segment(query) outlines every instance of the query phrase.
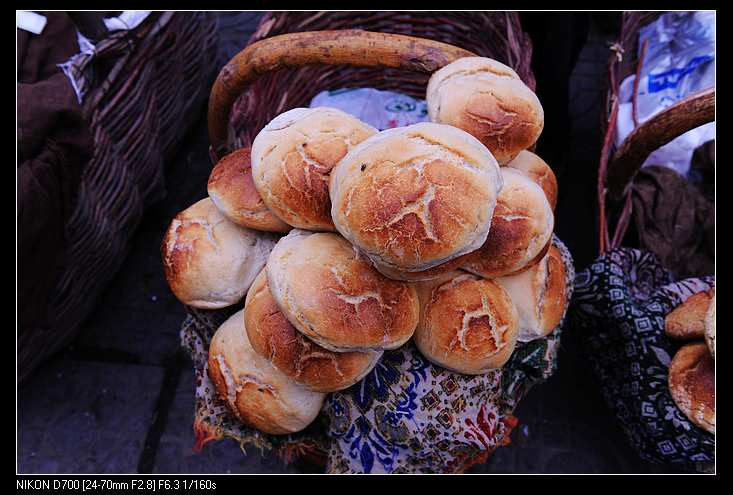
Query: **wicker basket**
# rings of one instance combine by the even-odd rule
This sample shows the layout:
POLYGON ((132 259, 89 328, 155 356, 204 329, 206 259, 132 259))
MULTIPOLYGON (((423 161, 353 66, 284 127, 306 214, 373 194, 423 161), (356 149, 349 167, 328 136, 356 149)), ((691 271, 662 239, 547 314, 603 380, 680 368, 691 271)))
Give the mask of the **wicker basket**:
POLYGON ((64 67, 82 96, 82 109, 94 138, 94 155, 84 168, 76 205, 65 227, 63 271, 57 283, 49 311, 54 316, 51 328, 35 328, 18 336, 18 376, 20 381, 26 378, 43 359, 68 344, 94 306, 101 292, 119 269, 129 248, 129 243, 146 207, 164 196, 163 166, 177 148, 193 116, 200 110, 216 71, 218 42, 215 15, 208 13, 177 13, 165 12, 152 14, 135 29, 114 32, 100 39, 93 52, 78 54, 64 67))
POLYGON ((669 107, 641 124, 636 124, 636 102, 637 88, 635 84, 632 102, 635 128, 618 148, 614 146, 614 136, 619 107, 619 89, 622 81, 631 74, 637 74, 636 85, 644 62, 645 46, 639 51, 639 29, 661 16, 665 12, 624 12, 622 18, 619 40, 613 45, 608 70, 608 87, 605 98, 603 129, 604 139, 600 157, 598 177, 599 251, 602 254, 621 245, 630 223, 632 210, 631 187, 634 177, 648 156, 655 150, 688 131, 715 119, 715 87, 692 95, 669 107))
POLYGON ((633 249, 631 236, 626 236, 632 217, 632 191, 635 176, 648 156, 657 149, 689 130, 714 120, 715 88, 705 90, 689 96, 642 123, 637 122, 636 105, 639 77, 643 68, 646 46, 639 47, 640 28, 656 20, 663 12, 623 12, 619 40, 611 47, 613 52, 609 62, 605 113, 602 128, 604 138, 599 165, 598 185, 599 237, 600 256, 576 277, 576 290, 570 312, 570 325, 581 338, 582 348, 606 402, 631 445, 645 461, 664 465, 666 469, 709 472, 714 469, 715 437, 691 423, 681 412, 670 395, 667 385, 669 363, 680 345, 665 334, 665 317, 691 295, 715 287, 715 278, 707 273, 703 277, 675 278, 672 266, 664 266, 658 257, 648 250, 633 249), (634 73, 636 77, 632 100, 632 117, 636 127, 619 147, 614 147, 621 81, 634 73))
MULTIPOLYGON (((401 67, 391 67, 377 60, 365 62, 362 56, 339 61, 322 59, 317 66, 306 64, 306 60, 296 60, 297 56, 259 67, 257 74, 227 95, 228 99, 209 113, 209 125, 218 125, 221 139, 212 137, 212 156, 214 160, 224 152, 250 145, 259 130, 275 116, 289 109, 306 105, 321 90, 365 86, 401 92, 417 98, 423 98, 430 73, 437 68, 431 54, 426 54, 424 63, 404 59, 401 67)), ((278 12, 266 14, 248 44, 280 35, 307 31, 360 29, 375 32, 407 35, 449 44, 477 55, 493 58, 512 67, 531 89, 535 90, 535 81, 531 68, 532 48, 529 36, 521 30, 518 14, 507 12, 458 13, 360 12, 278 12)))
MULTIPOLYGON (((493 58, 511 66, 531 89, 535 90, 535 80, 530 67, 532 48, 529 36, 521 30, 518 14, 506 12, 483 13, 329 12, 278 12, 265 15, 245 49, 232 59, 222 70, 211 92, 208 117, 212 163, 234 149, 250 146, 257 133, 278 114, 295 107, 306 106, 315 95, 324 90, 354 87, 369 87, 396 91, 422 99, 431 73, 458 58, 468 56, 484 56, 493 58)), ((188 307, 186 324, 205 329, 201 334, 211 333, 233 310, 203 311, 188 307)), ((294 455, 324 466, 326 454, 320 445, 299 444, 294 455)), ((214 438, 198 424, 197 434, 200 445, 214 438)), ((485 462, 490 452, 485 451, 463 466, 485 462)))

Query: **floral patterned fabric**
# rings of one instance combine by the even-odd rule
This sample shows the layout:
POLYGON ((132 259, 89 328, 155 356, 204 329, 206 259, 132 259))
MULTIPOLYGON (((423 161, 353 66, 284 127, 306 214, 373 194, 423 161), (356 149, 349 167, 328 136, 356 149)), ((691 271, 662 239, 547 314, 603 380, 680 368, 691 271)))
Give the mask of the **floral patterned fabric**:
MULTIPOLYGON (((197 378, 195 426, 199 448, 208 441, 229 437, 243 443, 253 443, 287 459, 297 455, 327 455, 326 471, 333 473, 414 473, 459 472, 503 444, 516 421, 512 412, 525 393, 534 385, 548 378, 556 369, 558 348, 563 322, 545 338, 518 344, 509 362, 501 369, 477 376, 463 375, 449 371, 427 361, 411 342, 399 349, 386 352, 375 368, 361 381, 348 389, 328 395, 319 419, 303 432, 284 436, 266 435, 239 423, 216 396, 206 370, 208 345, 217 327, 241 307, 237 306, 227 310, 205 311, 190 309, 181 331, 182 344, 189 352, 194 362, 197 378)), ((570 253, 557 237, 552 240, 562 254, 566 269, 567 301, 571 299, 575 274, 570 253)))
POLYGON ((676 465, 687 471, 709 471, 713 468, 715 440, 714 436, 690 422, 674 403, 668 388, 668 366, 679 345, 667 337, 663 330, 666 315, 690 296, 714 286, 714 277, 692 278, 674 282, 671 274, 652 253, 632 249, 620 248, 607 253, 576 277, 576 291, 569 313, 569 325, 584 336, 584 347, 605 399, 640 456, 647 461, 676 465))

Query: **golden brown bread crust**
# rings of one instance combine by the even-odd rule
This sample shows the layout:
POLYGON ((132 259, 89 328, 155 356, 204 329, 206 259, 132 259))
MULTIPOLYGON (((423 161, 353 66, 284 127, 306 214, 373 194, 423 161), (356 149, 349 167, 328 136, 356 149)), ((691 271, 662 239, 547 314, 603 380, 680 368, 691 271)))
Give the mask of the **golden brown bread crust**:
MULTIPOLYGON (((449 272, 459 270, 470 258, 470 253, 467 254, 426 270, 410 272, 398 270, 381 264, 377 262, 372 262, 373 266, 381 273, 387 277, 396 280, 413 282, 434 280, 449 272)), ((538 263, 544 258, 552 244, 552 239, 550 239, 538 254, 526 265, 507 275, 515 275, 531 268, 538 263)))
POLYGON ((502 180, 495 160, 484 146, 469 134, 450 126, 428 123, 414 125, 383 131, 359 144, 333 169, 331 176, 332 217, 338 231, 374 262, 397 271, 422 271, 441 264, 478 248, 486 239, 497 194, 502 185, 502 180))
POLYGON ((431 76, 426 93, 429 117, 432 122, 443 123, 465 130, 480 140, 493 154, 500 165, 505 166, 521 151, 533 145, 541 134, 544 124, 544 113, 539 100, 535 94, 510 67, 485 57, 467 57, 455 61, 437 71, 431 76))
MULTIPOLYGON (((410 272, 398 270, 381 264, 377 262, 372 263, 378 271, 389 278, 396 280, 408 281, 412 282, 433 280, 439 278, 446 273, 460 269, 464 265, 471 262, 472 258, 471 253, 464 255, 426 270, 410 272)), ((530 269, 544 258, 552 245, 552 238, 550 238, 545 245, 527 265, 503 276, 515 275, 530 269)))
MULTIPOLYGON (((469 261, 471 253, 467 254, 426 270, 411 272, 398 270, 381 264, 377 262, 372 261, 373 266, 381 273, 387 277, 396 280, 412 282, 434 280, 451 271, 460 270, 462 265, 469 261)), ((504 276, 506 276, 518 274, 531 268, 538 263, 544 258, 552 244, 551 238, 542 249, 528 264, 504 276)))
POLYGON ((543 260, 549 251, 550 247, 553 245, 552 238, 545 244, 545 245, 539 253, 525 266, 513 272, 509 273, 504 276, 510 276, 519 274, 534 267, 538 263, 543 260))
POLYGON ((226 219, 209 198, 205 198, 176 215, 169 226, 161 244, 161 254, 167 281, 173 293, 183 303, 197 308, 210 309, 222 308, 236 303, 243 298, 249 286, 264 265, 276 239, 272 235, 247 229, 236 225, 226 219))
POLYGON ((558 186, 556 177, 550 166, 542 159, 537 155, 527 150, 522 150, 507 166, 525 173, 543 189, 553 211, 555 210, 557 202, 558 186))
POLYGON ((518 316, 516 308, 506 291, 496 283, 464 272, 453 272, 435 280, 416 283, 420 301, 420 321, 414 336, 414 340, 418 348, 427 359, 441 366, 463 374, 480 374, 503 366, 510 357, 515 347, 518 327, 518 316))
POLYGON ((559 250, 553 244, 545 256, 537 263, 518 274, 498 278, 494 280, 505 289, 517 308, 519 319, 518 341, 525 342, 546 336, 559 325, 562 318, 566 302, 566 286, 565 267, 559 250))
POLYGON ((566 304, 566 279, 565 266, 560 252, 554 245, 549 248, 547 259, 547 272, 545 286, 541 303, 541 320, 543 324, 543 329, 547 334, 560 324, 566 304))
POLYGON ((332 392, 345 389, 363 378, 376 364, 382 355, 383 351, 355 352, 335 352, 325 349, 307 338, 293 327, 280 310, 270 292, 264 268, 253 283, 248 292, 244 312, 245 328, 253 349, 289 377, 316 392, 332 392))
POLYGON ((486 242, 477 250, 464 256, 460 268, 488 279, 491 279, 520 272, 524 268, 532 264, 548 246, 551 240, 554 223, 554 217, 548 201, 540 187, 525 175, 517 171, 505 167, 501 170, 504 180, 504 187, 499 194, 490 229, 486 242))
POLYGON ((241 226, 257 230, 285 233, 293 228, 281 220, 269 211, 256 189, 253 181, 251 167, 251 152, 249 148, 241 148, 223 157, 212 170, 208 181, 207 188, 209 196, 220 211, 231 221, 241 226))
POLYGON ((209 348, 208 365, 208 372, 218 396, 238 419, 249 426, 270 434, 286 434, 302 430, 314 420, 320 411, 326 394, 314 392, 291 380, 253 350, 243 328, 243 313, 241 309, 219 327, 213 337, 209 348))
POLYGON ((685 345, 677 351, 670 365, 669 372, 669 389, 674 401, 683 413, 695 424, 709 432, 715 433, 715 369, 714 362, 704 342, 693 342, 685 345))
POLYGON ((281 114, 268 124, 254 139, 252 149, 252 163, 254 184, 268 208, 283 221, 298 228, 321 231, 335 231, 331 217, 331 206, 329 192, 329 175, 331 170, 350 149, 378 131, 354 117, 334 108, 318 107, 314 108, 297 108, 281 114))
POLYGON ((266 270, 270 289, 280 309, 297 330, 327 349, 337 352, 394 349, 402 345, 412 336, 417 322, 419 307, 415 289, 406 283, 391 280, 378 273, 343 237, 330 233, 314 233, 296 229, 279 241, 268 259, 266 270))
POLYGON ((705 332, 705 319, 713 293, 710 289, 695 294, 689 297, 665 317, 665 331, 668 336, 674 339, 681 340, 694 340, 704 338, 705 332))
POLYGON ((715 359, 715 331, 716 327, 715 312, 715 290, 713 287, 712 292, 712 298, 710 302, 708 311, 705 320, 705 339, 713 359, 715 359))

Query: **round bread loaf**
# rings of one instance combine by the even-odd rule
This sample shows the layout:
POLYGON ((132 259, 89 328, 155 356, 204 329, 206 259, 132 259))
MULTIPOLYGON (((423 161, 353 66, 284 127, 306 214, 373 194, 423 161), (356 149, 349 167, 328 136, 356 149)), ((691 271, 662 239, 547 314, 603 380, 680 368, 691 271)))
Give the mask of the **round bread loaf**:
POLYGON ((565 267, 559 250, 553 244, 541 261, 519 274, 497 278, 495 282, 502 286, 507 292, 517 308, 519 320, 518 341, 527 342, 546 336, 560 324, 566 303, 566 284, 565 267))
POLYGON ((705 336, 705 320, 713 294, 712 290, 707 290, 689 296, 685 301, 678 306, 665 317, 665 332, 669 337, 679 340, 692 340, 703 339, 705 336))
POLYGON ((275 244, 275 238, 271 235, 254 231, 238 226, 227 220, 209 198, 205 198, 175 216, 168 228, 162 241, 161 250, 166 278, 173 293, 183 303, 197 308, 212 309, 227 307, 240 301, 256 276, 266 263, 267 257, 275 244))
POLYGON ((208 181, 207 188, 209 196, 218 209, 231 221, 238 225, 257 230, 286 233, 292 228, 269 211, 256 189, 253 182, 251 166, 251 153, 249 148, 241 148, 223 157, 212 170, 208 181))
POLYGON ((670 365, 669 372, 669 389, 674 401, 681 411, 695 424, 709 432, 715 433, 715 369, 714 362, 705 343, 701 342, 693 342, 685 345, 677 351, 670 365))
POLYGON ((266 433, 278 435, 292 433, 302 430, 315 420, 323 404, 325 394, 311 391, 289 378, 277 369, 266 359, 254 351, 243 328, 243 310, 240 310, 223 323, 216 331, 210 343, 208 361, 208 374, 212 381, 218 395, 226 404, 235 416, 246 425, 266 433))
POLYGON ((477 250, 463 257, 461 268, 472 273, 491 279, 515 273, 537 261, 543 250, 550 246, 554 224, 554 216, 549 203, 542 189, 524 173, 504 166, 501 170, 504 186, 499 194, 492 221, 491 229, 485 243, 477 250))
POLYGON ((265 269, 263 269, 253 283, 248 292, 244 312, 244 322, 249 341, 256 352, 270 361, 273 365, 290 378, 317 392, 331 392, 345 389, 362 379, 376 365, 384 351, 350 352, 333 352, 318 345, 296 330, 281 312, 270 292, 265 269))
POLYGON ((451 272, 436 280, 416 283, 420 301, 420 319, 414 338, 417 347, 427 359, 445 368, 464 374, 481 374, 501 367, 508 361, 515 347, 518 327, 517 309, 506 291, 497 283, 463 272, 451 272))
POLYGON ((333 219, 337 230, 376 264, 399 271, 424 271, 476 249, 483 244, 489 231, 496 198, 503 184, 498 165, 488 150, 472 136, 454 127, 430 123, 419 124, 383 131, 359 144, 332 170, 330 187, 333 219))
POLYGON ((541 134, 544 124, 544 113, 540 102, 536 95, 511 68, 495 60, 482 57, 465 57, 457 60, 436 71, 429 80, 426 97, 429 117, 432 122, 447 124, 464 130, 476 137, 490 150, 500 165, 506 165, 521 151, 533 145, 541 134))
POLYGON ((705 320, 705 338, 710 352, 713 359, 715 359, 715 331, 716 327, 715 312, 715 291, 713 288, 713 293, 705 320))
POLYGON ((299 228, 323 231, 334 231, 329 194, 329 173, 339 160, 353 147, 368 137, 375 134, 377 130, 350 115, 334 108, 319 107, 315 108, 296 108, 279 115, 263 128, 253 141, 252 150, 252 165, 254 184, 267 207, 284 222, 299 228))
POLYGON ((536 154, 526 150, 522 150, 512 161, 507 164, 508 167, 524 172, 543 189, 552 209, 554 211, 557 203, 558 187, 556 176, 550 166, 536 154))
POLYGON ((280 309, 294 327, 309 338, 327 349, 337 352, 394 349, 402 345, 412 336, 417 322, 419 307, 415 289, 406 283, 391 280, 381 275, 344 239, 336 234, 308 232, 296 229, 279 241, 268 258, 266 269, 270 290, 280 309))

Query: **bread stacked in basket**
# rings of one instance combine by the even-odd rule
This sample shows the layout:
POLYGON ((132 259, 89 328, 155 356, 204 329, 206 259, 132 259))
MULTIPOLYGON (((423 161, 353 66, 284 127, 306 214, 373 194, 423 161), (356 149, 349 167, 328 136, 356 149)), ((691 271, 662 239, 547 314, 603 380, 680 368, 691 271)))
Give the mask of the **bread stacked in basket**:
POLYGON ((249 149, 239 149, 221 159, 209 176, 208 197, 178 214, 168 229, 161 248, 167 280, 176 296, 185 304, 206 310, 245 304, 216 331, 209 348, 208 372, 218 393, 239 420, 266 433, 285 434, 302 430, 316 418, 327 393, 349 388, 371 371, 386 350, 396 349, 412 339, 422 354, 434 364, 462 374, 481 374, 504 366, 518 343, 544 337, 560 323, 565 306, 565 267, 552 241, 557 184, 550 166, 529 150, 541 133, 545 119, 539 100, 512 69, 491 59, 471 57, 458 60, 433 73, 426 91, 430 122, 380 131, 335 108, 298 108, 282 113, 262 129, 249 149))
POLYGON ((672 398, 681 411, 695 424, 711 433, 715 433, 716 414, 715 410, 715 288, 693 294, 665 317, 665 334, 682 344, 675 354, 669 366, 668 385, 672 398))

